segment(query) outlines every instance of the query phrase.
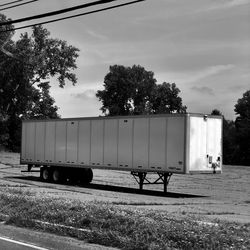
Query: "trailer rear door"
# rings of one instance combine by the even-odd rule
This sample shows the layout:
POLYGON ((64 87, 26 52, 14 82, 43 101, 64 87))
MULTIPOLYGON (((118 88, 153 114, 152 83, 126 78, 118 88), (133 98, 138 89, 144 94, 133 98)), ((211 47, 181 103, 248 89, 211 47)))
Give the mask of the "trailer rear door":
POLYGON ((222 154, 222 119, 218 118, 203 116, 205 117, 199 116, 191 116, 189 126, 190 131, 189 132, 189 161, 188 165, 189 173, 196 172, 206 173, 221 172, 222 154))

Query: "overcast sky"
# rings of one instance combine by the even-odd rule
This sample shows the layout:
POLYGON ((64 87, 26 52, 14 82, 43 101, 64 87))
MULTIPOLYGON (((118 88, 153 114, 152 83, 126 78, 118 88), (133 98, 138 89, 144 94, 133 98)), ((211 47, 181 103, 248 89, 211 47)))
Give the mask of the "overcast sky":
MULTIPOLYGON (((154 72, 158 83, 167 82, 175 82, 180 91, 183 102, 188 108, 188 112, 210 113, 215 108, 220 110, 227 119, 234 119, 234 106, 245 91, 250 90, 250 0, 149 0, 130 6, 50 24, 45 26, 51 33, 51 37, 65 40, 80 49, 80 55, 77 61, 78 68, 75 72, 78 79, 77 85, 73 86, 69 83, 64 89, 60 89, 53 79, 51 93, 56 101, 56 105, 60 107, 59 113, 63 117, 96 116, 101 115, 101 103, 95 98, 95 93, 98 89, 102 89, 104 76, 108 73, 110 65, 119 64, 127 66, 140 65, 147 70, 154 72)), ((68 7, 92 1, 68 0, 41 0, 27 6, 1 11, 8 17, 14 19, 68 7)), ((74 12, 74 14, 80 13, 88 9, 74 12)), ((122 0, 118 3, 128 2, 130 0, 122 0)), ((22 31, 30 31, 30 28, 22 31)))

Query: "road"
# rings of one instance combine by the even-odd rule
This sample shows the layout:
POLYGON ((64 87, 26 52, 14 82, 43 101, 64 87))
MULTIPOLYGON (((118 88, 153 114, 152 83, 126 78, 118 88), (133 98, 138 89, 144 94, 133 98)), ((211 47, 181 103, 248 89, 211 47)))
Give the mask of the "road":
POLYGON ((30 244, 19 241, 14 240, 9 238, 4 237, 0 237, 0 249, 17 250, 33 250, 31 249, 40 250, 49 250, 46 248, 40 247, 30 244))
POLYGON ((5 223, 0 223, 0 249, 3 250, 107 250, 111 249, 115 250, 115 248, 110 248, 94 244, 90 244, 79 240, 68 237, 63 236, 59 236, 52 234, 17 227, 3 224, 5 223))

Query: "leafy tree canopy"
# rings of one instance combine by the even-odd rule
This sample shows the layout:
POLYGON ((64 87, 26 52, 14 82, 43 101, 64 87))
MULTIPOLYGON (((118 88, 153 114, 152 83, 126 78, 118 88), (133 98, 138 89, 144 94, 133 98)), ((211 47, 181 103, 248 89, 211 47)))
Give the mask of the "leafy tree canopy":
POLYGON ((239 146, 240 154, 241 155, 240 164, 249 165, 250 165, 250 90, 249 90, 244 93, 242 98, 240 98, 235 106, 235 111, 238 116, 237 116, 235 124, 236 126, 236 132, 237 142, 239 146))
MULTIPOLYGON (((70 45, 65 41, 57 39, 51 38, 49 31, 41 26, 33 27, 31 35, 24 32, 16 42, 11 39, 13 32, 0 32, 0 122, 0 126, 4 127, 5 135, 1 134, 0 141, 2 137, 5 144, 8 137, 8 144, 10 147, 17 144, 13 135, 20 132, 20 117, 25 118, 53 118, 58 117, 57 110, 59 108, 54 105, 55 101, 49 94, 50 85, 49 80, 52 77, 56 78, 60 87, 64 87, 67 80, 74 85, 77 81, 76 75, 71 71, 77 68, 76 64, 76 60, 78 56, 78 49, 70 45)), ((0 14, 0 22, 8 20, 4 15, 0 14)), ((0 31, 7 30, 13 26, 1 27, 0 31)))
POLYGON ((233 164, 237 163, 238 159, 238 152, 235 135, 235 125, 234 121, 226 120, 221 111, 217 109, 213 109, 215 110, 212 110, 211 115, 218 115, 223 116, 223 164, 233 164))
POLYGON ((170 84, 170 83, 163 82, 162 84, 157 84, 154 89, 153 93, 152 104, 152 109, 151 113, 157 114, 162 113, 185 113, 186 111, 187 107, 182 105, 182 100, 180 96, 179 95, 180 91, 177 87, 175 83, 170 84))
POLYGON ((98 90, 96 95, 102 103, 102 112, 107 115, 129 115, 148 114, 186 112, 186 106, 182 106, 182 99, 178 96, 180 91, 175 84, 166 83, 160 84, 156 84, 156 80, 152 71, 146 71, 141 65, 135 65, 131 67, 127 67, 120 65, 110 66, 109 72, 104 79, 104 90, 98 90))
POLYGON ((214 109, 213 111, 212 109, 211 115, 215 115, 222 116, 221 110, 220 112, 218 109, 214 109))
POLYGON ((249 90, 244 93, 242 98, 238 99, 238 101, 236 105, 235 106, 235 111, 238 116, 239 117, 243 119, 250 119, 250 90, 249 90))

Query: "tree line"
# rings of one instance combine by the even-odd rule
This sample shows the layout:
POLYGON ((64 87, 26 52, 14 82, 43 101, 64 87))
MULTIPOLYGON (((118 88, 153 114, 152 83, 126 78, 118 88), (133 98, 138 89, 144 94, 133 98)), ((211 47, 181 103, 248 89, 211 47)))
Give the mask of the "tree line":
MULTIPOLYGON (((22 34, 16 42, 12 38, 13 32, 0 32, 0 148, 1 146, 13 151, 19 151, 21 142, 21 123, 22 119, 38 119, 61 118, 58 114, 58 108, 55 104, 55 100, 50 95, 50 84, 49 79, 56 76, 59 87, 64 87, 67 81, 76 84, 77 80, 76 76, 72 71, 77 68, 76 61, 79 50, 75 47, 62 40, 51 38, 49 31, 41 26, 33 27, 31 35, 27 33, 22 34)), ((112 116, 117 115, 162 114, 171 113, 186 113, 187 108, 182 102, 182 98, 179 96, 180 90, 175 83, 170 83, 164 82, 160 84, 156 80, 152 71, 148 71, 140 65, 135 65, 131 67, 126 67, 122 65, 114 65, 109 67, 109 71, 104 78, 104 89, 97 91, 96 96, 102 104, 101 110, 104 115, 112 116)), ((223 118, 223 152, 225 164, 237 164, 250 165, 250 91, 247 91, 238 101, 235 106, 235 110, 237 117, 235 121, 229 121, 223 118)), ((8 20, 4 15, 0 14, 0 23, 8 20)), ((211 112, 216 115, 222 115, 220 111, 216 109, 211 112)), ((13 26, 4 27, 0 27, 0 31, 5 31, 13 26)))
MULTIPOLYGON (((235 104, 234 109, 236 116, 235 120, 227 120, 223 117, 223 164, 242 165, 250 165, 250 89, 244 93, 242 97, 238 99, 237 103, 235 104)), ((219 110, 213 110, 211 114, 218 115, 223 115, 219 110)))

